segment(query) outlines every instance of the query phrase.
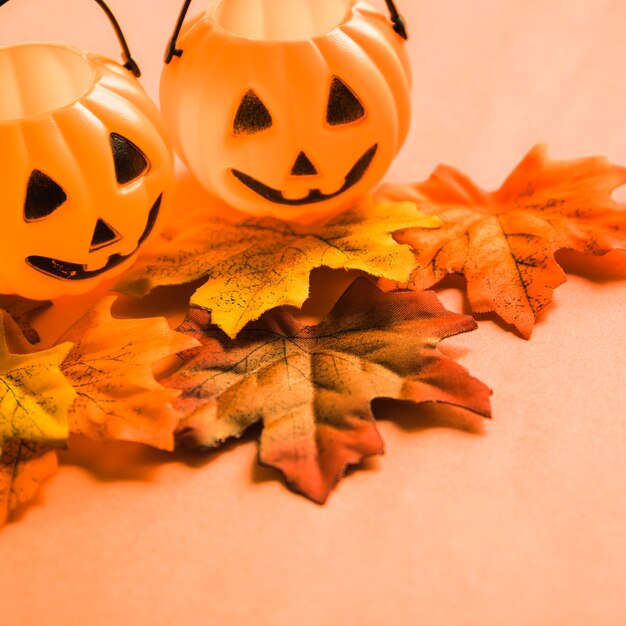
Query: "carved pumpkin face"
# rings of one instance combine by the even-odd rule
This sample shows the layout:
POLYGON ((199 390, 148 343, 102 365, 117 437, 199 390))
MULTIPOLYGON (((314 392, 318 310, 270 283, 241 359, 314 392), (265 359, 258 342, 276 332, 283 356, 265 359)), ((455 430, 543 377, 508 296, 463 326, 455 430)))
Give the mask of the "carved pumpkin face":
POLYGON ((408 63, 403 40, 392 30, 387 17, 364 2, 355 0, 310 0, 311 23, 294 28, 293 16, 285 13, 287 5, 303 13, 300 3, 258 3, 266 9, 262 20, 249 21, 250 5, 238 0, 220 0, 190 25, 178 41, 184 53, 164 69, 161 86, 161 99, 164 116, 182 157, 203 186, 239 210, 291 219, 332 213, 349 205, 375 185, 382 178, 406 136, 410 117, 408 63), (269 9, 280 5, 278 14, 269 9), (264 24, 263 33, 254 24, 264 24))
POLYGON ((24 44, 0 50, 0 73, 4 76, 0 104, 0 192, 3 225, 0 231, 0 291, 40 299, 85 292, 104 279, 120 273, 132 262, 138 249, 161 224, 173 181, 173 169, 170 152, 163 138, 158 112, 134 77, 119 65, 99 55, 82 53, 64 45, 24 44))

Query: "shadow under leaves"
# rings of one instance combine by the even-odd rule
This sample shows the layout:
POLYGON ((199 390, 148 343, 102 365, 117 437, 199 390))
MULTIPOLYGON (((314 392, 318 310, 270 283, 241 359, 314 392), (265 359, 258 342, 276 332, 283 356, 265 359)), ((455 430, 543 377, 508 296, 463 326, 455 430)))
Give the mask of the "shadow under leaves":
POLYGON ((227 453, 242 441, 254 440, 254 435, 246 433, 241 439, 228 441, 218 448, 206 449, 178 448, 174 451, 163 451, 138 443, 118 441, 105 443, 94 441, 80 435, 71 435, 67 449, 59 452, 59 461, 61 465, 78 467, 88 472, 96 479, 104 482, 113 481, 150 481, 158 469, 169 464, 182 464, 192 468, 200 468, 208 466, 222 453, 227 453))
POLYGON ((432 402, 417 404, 413 402, 381 398, 372 401, 372 410, 377 420, 392 421, 405 432, 416 433, 435 428, 442 428, 458 430, 471 434, 480 435, 485 434, 485 418, 468 410, 451 405, 438 402, 432 402))
POLYGON ((570 250, 561 250, 554 256, 566 273, 584 278, 598 284, 603 284, 618 280, 622 280, 626 279, 626 251, 622 250, 615 250, 602 256, 594 256, 570 250))

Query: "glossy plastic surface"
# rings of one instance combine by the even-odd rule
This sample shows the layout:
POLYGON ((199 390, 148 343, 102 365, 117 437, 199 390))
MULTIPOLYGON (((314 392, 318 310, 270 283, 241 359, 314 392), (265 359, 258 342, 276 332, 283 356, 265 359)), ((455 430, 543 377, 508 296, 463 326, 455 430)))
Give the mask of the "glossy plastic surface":
POLYGON ((161 103, 166 123, 180 155, 203 186, 235 208, 257 215, 267 214, 289 219, 330 214, 351 204, 375 185, 382 178, 406 137, 410 121, 409 67, 404 40, 394 31, 388 17, 362 0, 335 0, 319 3, 308 0, 297 0, 298 10, 285 11, 285 3, 263 3, 258 0, 219 0, 189 23, 177 43, 184 53, 164 67, 161 85, 161 103), (354 114, 354 100, 362 107, 359 115, 354 114), (242 127, 242 116, 251 121, 242 127))
POLYGON ((158 229, 166 209, 173 182, 173 169, 170 151, 165 141, 159 112, 131 73, 118 64, 102 56, 84 53, 65 45, 32 43, 0 48, 0 73, 2 80, 0 100, 0 197, 3 209, 0 235, 0 293, 16 293, 36 300, 88 291, 104 279, 120 273, 132 262, 139 246, 158 229))

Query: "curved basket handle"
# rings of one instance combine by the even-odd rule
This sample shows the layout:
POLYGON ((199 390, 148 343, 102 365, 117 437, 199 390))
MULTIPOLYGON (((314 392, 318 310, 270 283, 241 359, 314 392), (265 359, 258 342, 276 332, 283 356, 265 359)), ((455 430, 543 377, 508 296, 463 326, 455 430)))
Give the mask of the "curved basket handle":
MULTIPOLYGON (((172 35, 168 43, 164 60, 165 64, 169 64, 174 56, 179 57, 183 55, 183 50, 177 47, 177 41, 185 18, 192 0, 185 0, 172 35)), ((395 5, 394 0, 385 0, 390 13, 394 31, 400 35, 404 40, 408 39, 408 36, 405 22, 403 18, 399 13, 395 5)))
POLYGON ((406 40, 408 39, 408 35, 405 21, 398 11, 395 5, 393 0, 385 0, 390 13, 394 31, 399 34, 402 38, 406 40))
MULTIPOLYGON (((111 10, 103 0, 95 0, 107 16, 114 29, 119 42, 122 48, 122 58, 124 62, 123 66, 131 72, 134 76, 139 77, 141 74, 140 68, 132 56, 120 26, 111 10)), ((10 0, 0 0, 0 7, 6 4, 10 0)))

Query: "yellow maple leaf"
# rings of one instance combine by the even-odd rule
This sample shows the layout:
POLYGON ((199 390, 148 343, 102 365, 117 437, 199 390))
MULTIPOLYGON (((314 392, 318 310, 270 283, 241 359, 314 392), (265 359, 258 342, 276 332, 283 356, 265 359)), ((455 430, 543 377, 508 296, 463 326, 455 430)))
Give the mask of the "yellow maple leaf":
POLYGON ((6 342, 25 348, 28 344, 23 338, 13 336, 20 331, 5 317, 0 320, 0 454, 4 441, 16 439, 49 443, 64 441, 68 435, 67 412, 74 400, 76 393, 61 372, 60 364, 71 349, 71 344, 63 343, 50 349, 19 354, 12 353, 6 342))
POLYGON ((318 266, 360 270, 377 277, 404 282, 408 279, 417 261, 408 246, 397 244, 391 233, 408 228, 437 228, 441 223, 439 218, 418 213, 413 202, 373 202, 370 197, 360 205, 333 218, 321 226, 307 230, 296 229, 295 225, 273 218, 250 218, 234 223, 219 218, 193 224, 176 235, 161 248, 145 255, 116 287, 128 295, 141 296, 158 286, 187 283, 202 279, 206 280, 192 295, 191 304, 212 311, 212 321, 233 338, 250 321, 258 319, 264 312, 280 305, 301 306, 309 294, 309 273, 318 266))
POLYGON ((172 406, 172 401, 179 395, 177 391, 165 388, 156 381, 152 367, 160 360, 197 345, 196 340, 170 329, 165 318, 119 319, 112 317, 110 309, 114 298, 106 298, 100 302, 73 325, 60 339, 75 343, 62 365, 62 370, 79 394, 69 412, 71 433, 80 433, 99 441, 122 440, 139 442, 165 449, 172 449, 174 445, 173 433, 179 421, 179 415, 172 406))

